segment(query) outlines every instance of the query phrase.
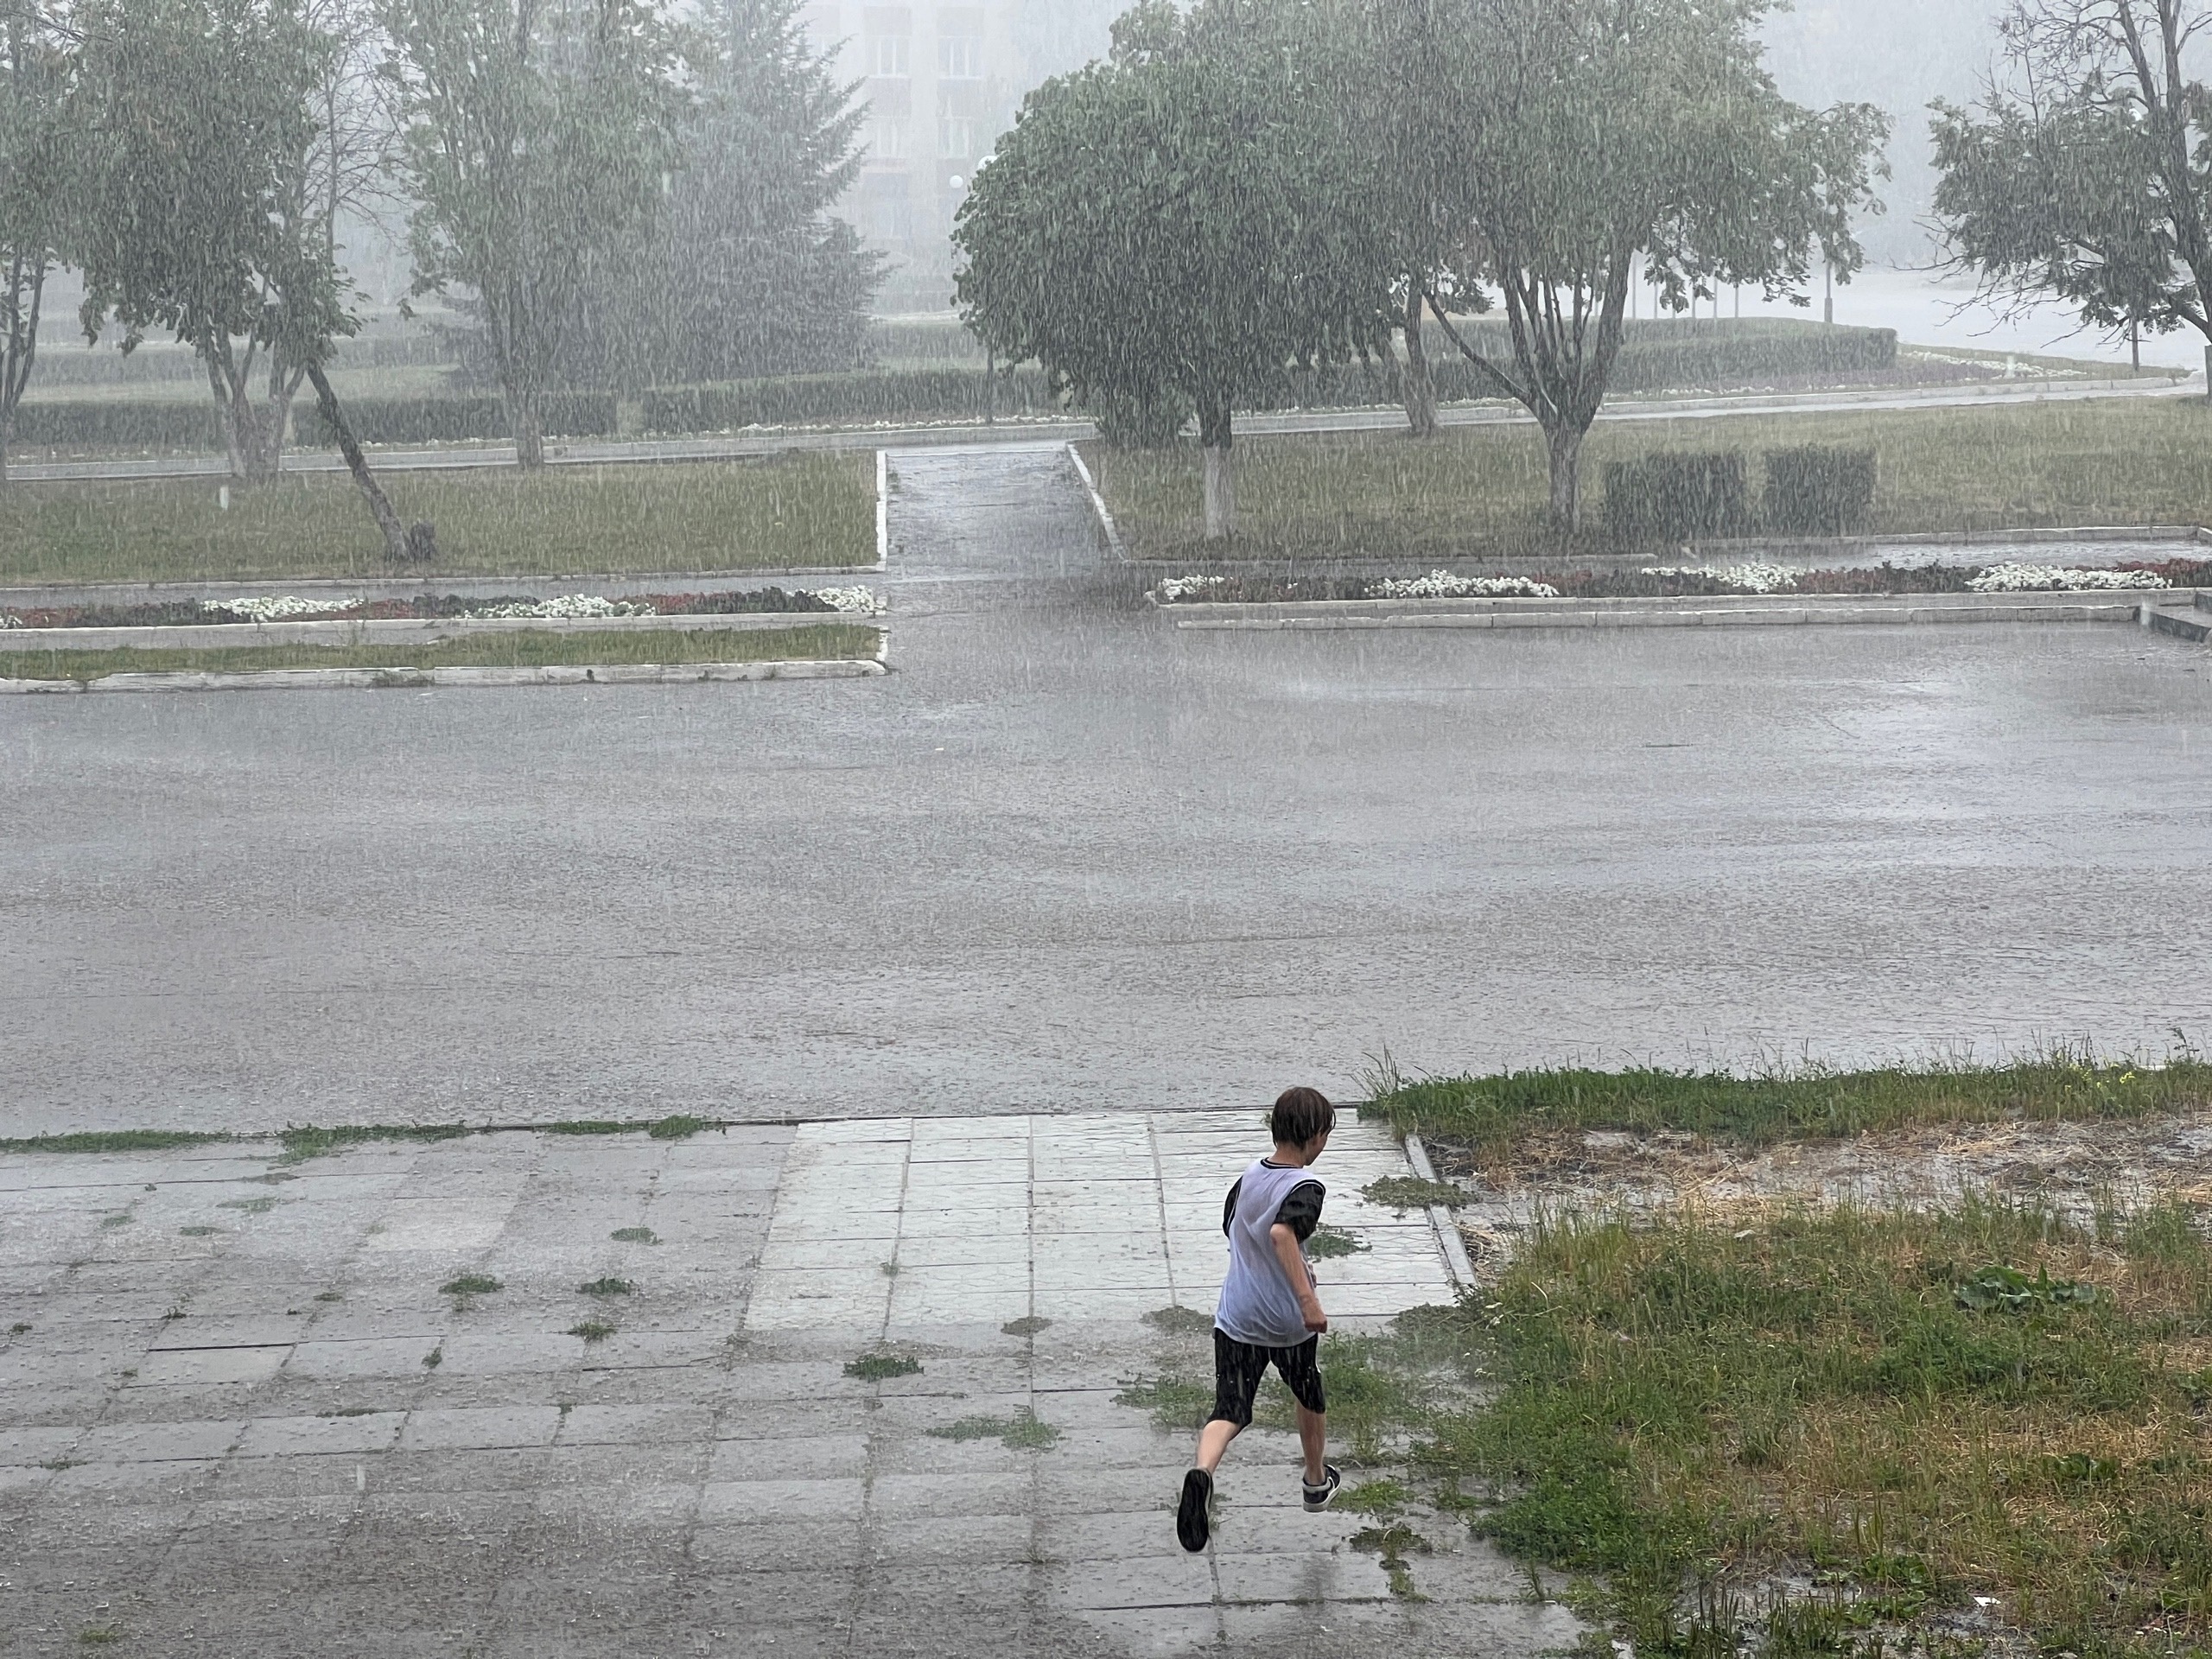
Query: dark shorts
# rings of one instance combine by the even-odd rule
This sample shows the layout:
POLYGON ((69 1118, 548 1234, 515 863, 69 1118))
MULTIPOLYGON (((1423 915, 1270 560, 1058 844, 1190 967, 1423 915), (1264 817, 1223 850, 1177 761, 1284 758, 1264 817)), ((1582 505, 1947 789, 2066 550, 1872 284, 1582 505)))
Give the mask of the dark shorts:
POLYGON ((1211 1420, 1226 1421, 1243 1427, 1250 1424, 1255 1392, 1268 1366, 1273 1363, 1299 1404, 1317 1414, 1325 1413, 1325 1395, 1317 1359, 1318 1334, 1293 1347, 1268 1347, 1238 1342, 1217 1327, 1214 1332, 1217 1375, 1217 1394, 1211 1420))

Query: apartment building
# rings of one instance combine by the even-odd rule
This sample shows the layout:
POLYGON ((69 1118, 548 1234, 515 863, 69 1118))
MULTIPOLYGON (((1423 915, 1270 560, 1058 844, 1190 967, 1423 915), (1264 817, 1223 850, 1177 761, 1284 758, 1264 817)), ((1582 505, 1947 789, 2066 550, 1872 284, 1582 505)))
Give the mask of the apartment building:
POLYGON ((898 271, 887 298, 898 308, 940 305, 951 261, 949 233, 975 168, 1011 119, 1030 81, 1016 27, 1023 0, 987 0, 986 3, 854 4, 817 0, 808 13, 809 35, 819 48, 838 48, 841 72, 861 85, 868 110, 863 169, 848 211, 866 240, 890 255, 898 271))

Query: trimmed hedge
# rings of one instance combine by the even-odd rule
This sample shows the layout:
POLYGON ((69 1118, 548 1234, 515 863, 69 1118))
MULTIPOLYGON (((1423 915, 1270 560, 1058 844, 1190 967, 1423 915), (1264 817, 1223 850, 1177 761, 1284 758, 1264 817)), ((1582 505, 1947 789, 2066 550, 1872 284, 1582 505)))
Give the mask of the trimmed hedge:
POLYGON ((1849 535, 1862 528, 1871 511, 1876 485, 1876 452, 1872 449, 1808 446, 1770 450, 1764 453, 1765 524, 1771 531, 1820 536, 1849 535))
POLYGON ((973 419, 983 417, 988 405, 999 416, 1052 413, 1060 410, 1041 371, 1033 366, 999 376, 992 387, 980 371, 957 368, 872 371, 652 389, 642 398, 644 426, 647 431, 668 433, 711 432, 752 426, 913 419, 973 419))
MULTIPOLYGON (((506 439, 510 435, 503 401, 496 397, 442 397, 394 399, 346 398, 340 405, 358 439, 367 443, 411 444, 506 439)), ((606 435, 616 430, 616 400, 613 393, 563 391, 543 394, 540 403, 543 433, 549 436, 606 435)), ((301 447, 334 448, 336 442, 311 400, 295 404, 295 442, 301 447)))
POLYGON ((113 448, 219 452, 225 448, 219 419, 211 397, 204 401, 181 402, 110 399, 64 402, 25 402, 18 406, 13 430, 13 444, 26 448, 113 448))
POLYGON ((1745 524, 1745 463, 1741 452, 1704 454, 1662 454, 1632 461, 1605 464, 1605 527, 1614 540, 1632 544, 1683 542, 1740 533, 1745 524))

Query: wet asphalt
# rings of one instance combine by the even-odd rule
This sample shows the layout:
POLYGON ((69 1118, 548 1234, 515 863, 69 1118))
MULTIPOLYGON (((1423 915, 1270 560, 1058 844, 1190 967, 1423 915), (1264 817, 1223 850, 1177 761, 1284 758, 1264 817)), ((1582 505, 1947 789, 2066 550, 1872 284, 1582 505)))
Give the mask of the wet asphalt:
POLYGON ((1386 1051, 1407 1071, 1584 1061, 1701 1065, 1998 1053, 2069 1041, 2162 1054, 2173 1033, 2212 1036, 2212 947, 2202 904, 2212 834, 2212 652, 2116 626, 1178 635, 1103 558, 1062 450, 1043 447, 897 456, 890 677, 816 683, 5 699, 0 721, 0 1133, 155 1125, 245 1130, 294 1122, 710 1115, 741 1119, 1237 1105, 1303 1080, 1345 1094, 1386 1051))

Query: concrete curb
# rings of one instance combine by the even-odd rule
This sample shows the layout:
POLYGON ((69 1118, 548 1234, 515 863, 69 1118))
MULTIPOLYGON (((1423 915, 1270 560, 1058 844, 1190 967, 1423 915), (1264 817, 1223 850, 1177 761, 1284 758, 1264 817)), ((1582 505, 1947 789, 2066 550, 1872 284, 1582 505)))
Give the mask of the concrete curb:
MULTIPOLYGON (((1426 1209, 1453 1280, 1464 1290, 1472 1290, 1478 1281, 1455 1220, 1443 1205, 1428 1205, 1426 1209)), ((1438 1179, 1421 1137, 1410 1133, 1404 1139, 1404 1151, 1418 1178, 1433 1184, 1438 1179)))
POLYGON ((73 695, 87 693, 276 690, 388 690, 588 684, 668 684, 871 677, 887 674, 887 665, 880 658, 677 664, 563 665, 535 668, 331 669, 285 670, 232 674, 187 672, 112 674, 86 682, 0 679, 0 695, 73 695))
POLYGON ((353 577, 319 576, 238 581, 58 583, 0 588, 0 611, 79 605, 127 605, 246 597, 281 593, 308 596, 324 594, 364 599, 410 599, 426 592, 483 597, 510 594, 540 598, 575 593, 671 593, 745 591, 811 578, 811 585, 832 585, 884 570, 880 563, 744 570, 467 576, 437 573, 353 577))
POLYGON ((448 639, 533 632, 583 635, 685 632, 763 632, 826 626, 885 626, 879 614, 838 612, 765 612, 693 616, 670 615, 556 619, 503 618, 401 619, 105 627, 38 628, 0 630, 0 651, 153 648, 249 648, 290 644, 326 645, 434 643, 448 639))
POLYGON ((1116 562, 1126 565, 1133 563, 1112 514, 1074 441, 1065 446, 1068 456, 1087 494, 1102 541, 1106 550, 1116 562))
MULTIPOLYGON (((1179 631, 1318 631, 1393 628, 1503 629, 1961 624, 2011 622, 2145 622, 2152 610, 2146 591, 2100 592, 2096 593, 1882 596, 1842 595, 1782 595, 1700 599, 1492 599, 1306 601, 1277 604, 1163 604, 1147 596, 1160 614, 1179 631)), ((2158 599, 2189 601, 2199 589, 2159 589, 2158 599)))

